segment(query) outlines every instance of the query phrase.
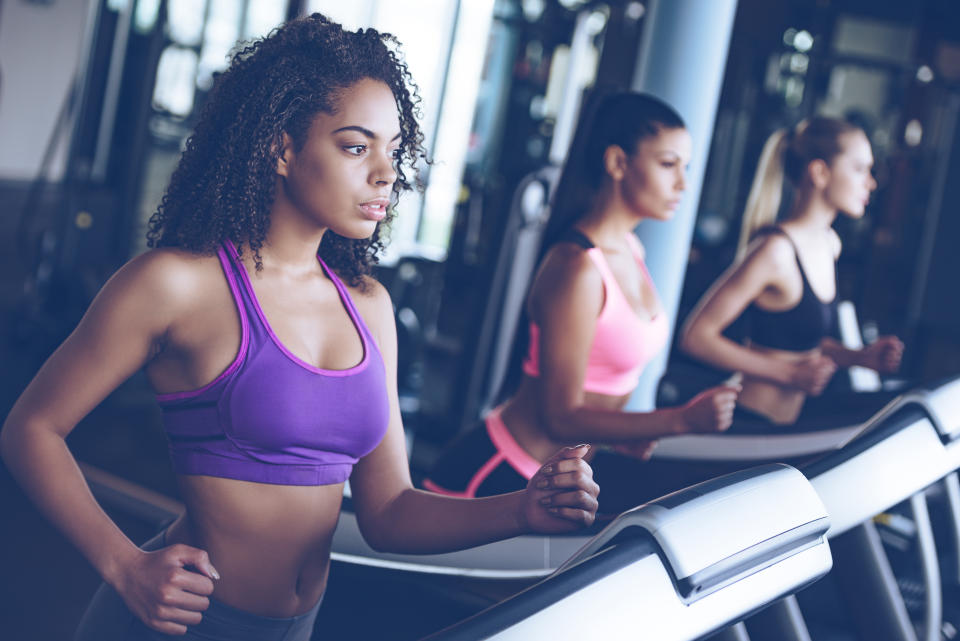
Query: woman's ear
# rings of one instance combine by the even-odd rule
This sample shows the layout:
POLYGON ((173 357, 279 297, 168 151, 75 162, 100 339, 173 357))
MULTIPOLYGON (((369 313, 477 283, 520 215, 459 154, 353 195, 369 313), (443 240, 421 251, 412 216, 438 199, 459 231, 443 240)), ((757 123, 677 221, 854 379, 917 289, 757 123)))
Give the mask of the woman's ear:
POLYGON ((604 168, 606 172, 614 181, 618 181, 622 180, 626 172, 627 160, 627 156, 623 149, 618 145, 611 145, 606 148, 603 156, 604 168))
POLYGON ((815 188, 820 189, 824 189, 829 182, 831 174, 829 166, 823 159, 815 159, 808 164, 807 171, 809 179, 815 188))
POLYGON ((293 144, 293 140, 286 132, 282 132, 282 136, 280 142, 280 147, 277 160, 276 173, 281 176, 288 177, 289 163, 294 154, 293 144))

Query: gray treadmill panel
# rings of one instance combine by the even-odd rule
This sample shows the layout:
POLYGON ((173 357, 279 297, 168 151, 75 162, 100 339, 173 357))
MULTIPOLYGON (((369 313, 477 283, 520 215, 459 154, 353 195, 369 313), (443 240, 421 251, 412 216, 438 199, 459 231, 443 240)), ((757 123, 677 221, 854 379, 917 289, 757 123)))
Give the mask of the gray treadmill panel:
POLYGON ((827 526, 825 510, 807 480, 795 470, 782 464, 737 473, 683 490, 622 515, 589 542, 576 557, 550 577, 502 603, 429 638, 433 641, 594 638, 625 639, 645 638, 682 641, 700 638, 823 576, 833 565, 824 536, 827 526))
POLYGON ((928 410, 940 433, 946 440, 951 441, 960 438, 960 375, 951 380, 945 381, 933 388, 922 392, 922 396, 928 410))
POLYGON ((881 425, 902 407, 911 403, 925 404, 925 396, 910 392, 892 400, 864 422, 831 429, 803 431, 802 426, 771 428, 771 432, 766 434, 732 434, 688 435, 669 437, 660 440, 653 454, 654 458, 690 461, 728 461, 761 462, 783 460, 792 460, 806 456, 839 450, 881 425))
POLYGON ((562 566, 561 570, 572 566, 625 535, 630 529, 641 529, 655 539, 669 572, 675 579, 678 593, 686 601, 694 600, 740 578, 745 574, 774 563, 785 554, 791 554, 821 542, 829 526, 826 509, 811 485, 800 472, 784 464, 773 464, 740 471, 701 483, 623 513, 562 566))

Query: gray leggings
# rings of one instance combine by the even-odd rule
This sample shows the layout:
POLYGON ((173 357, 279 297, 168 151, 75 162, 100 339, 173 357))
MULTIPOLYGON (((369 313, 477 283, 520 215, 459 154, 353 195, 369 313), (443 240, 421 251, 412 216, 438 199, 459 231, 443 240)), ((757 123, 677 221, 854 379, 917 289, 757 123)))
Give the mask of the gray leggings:
MULTIPOLYGON (((202 621, 194 626, 189 626, 185 635, 177 636, 162 634, 147 627, 129 611, 116 591, 104 582, 94 596, 79 625, 74 641, 309 641, 316 616, 320 606, 320 601, 308 612, 294 617, 282 618, 263 617, 239 610, 211 598, 209 608, 203 612, 202 621)), ((151 551, 165 547, 165 531, 141 546, 143 550, 151 551)))

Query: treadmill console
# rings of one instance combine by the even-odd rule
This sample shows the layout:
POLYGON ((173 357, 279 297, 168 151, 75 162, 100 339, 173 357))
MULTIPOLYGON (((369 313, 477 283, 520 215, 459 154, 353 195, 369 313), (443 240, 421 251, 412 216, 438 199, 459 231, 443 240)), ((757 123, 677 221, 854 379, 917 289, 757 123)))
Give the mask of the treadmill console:
POLYGON ((651 537, 682 598, 690 602, 809 548, 820 545, 829 558, 825 535, 829 526, 827 511, 813 487, 799 471, 785 464, 770 464, 747 469, 713 479, 670 494, 621 514, 561 567, 561 571, 626 538, 651 537))
POLYGON ((931 418, 942 437, 948 441, 952 441, 960 438, 960 375, 948 381, 941 383, 932 389, 921 392, 931 418))

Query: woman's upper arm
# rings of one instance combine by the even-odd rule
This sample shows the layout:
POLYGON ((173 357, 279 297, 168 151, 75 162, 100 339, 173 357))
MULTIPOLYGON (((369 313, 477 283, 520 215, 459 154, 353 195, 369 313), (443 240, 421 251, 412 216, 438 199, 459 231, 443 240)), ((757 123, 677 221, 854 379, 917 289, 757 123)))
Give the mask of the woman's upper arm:
POLYGON ((736 263, 726 270, 705 293, 688 318, 682 330, 682 347, 687 351, 697 351, 702 341, 718 336, 743 313, 747 306, 758 298, 768 288, 777 285, 783 277, 785 269, 792 257, 792 247, 786 239, 774 236, 756 242, 743 260, 736 263))
POLYGON ((585 252, 572 248, 566 251, 555 252, 538 275, 531 292, 531 310, 539 328, 540 390, 540 412, 547 419, 576 409, 583 403, 583 384, 597 320, 604 303, 604 290, 602 277, 585 252))
POLYGON ((378 511, 404 490, 412 487, 408 464, 404 434, 399 406, 397 386, 397 339, 392 307, 389 294, 379 283, 373 282, 367 299, 363 304, 365 321, 376 339, 384 364, 386 377, 386 390, 389 406, 389 422, 385 436, 377 447, 356 464, 350 480, 352 493, 358 516, 362 520, 365 514, 378 511))
POLYGON ((46 362, 22 394, 8 417, 7 427, 33 425, 65 435, 91 410, 122 382, 146 363, 169 326, 177 308, 175 279, 182 268, 175 264, 179 259, 163 252, 150 252, 126 264, 102 288, 75 329, 46 362))

